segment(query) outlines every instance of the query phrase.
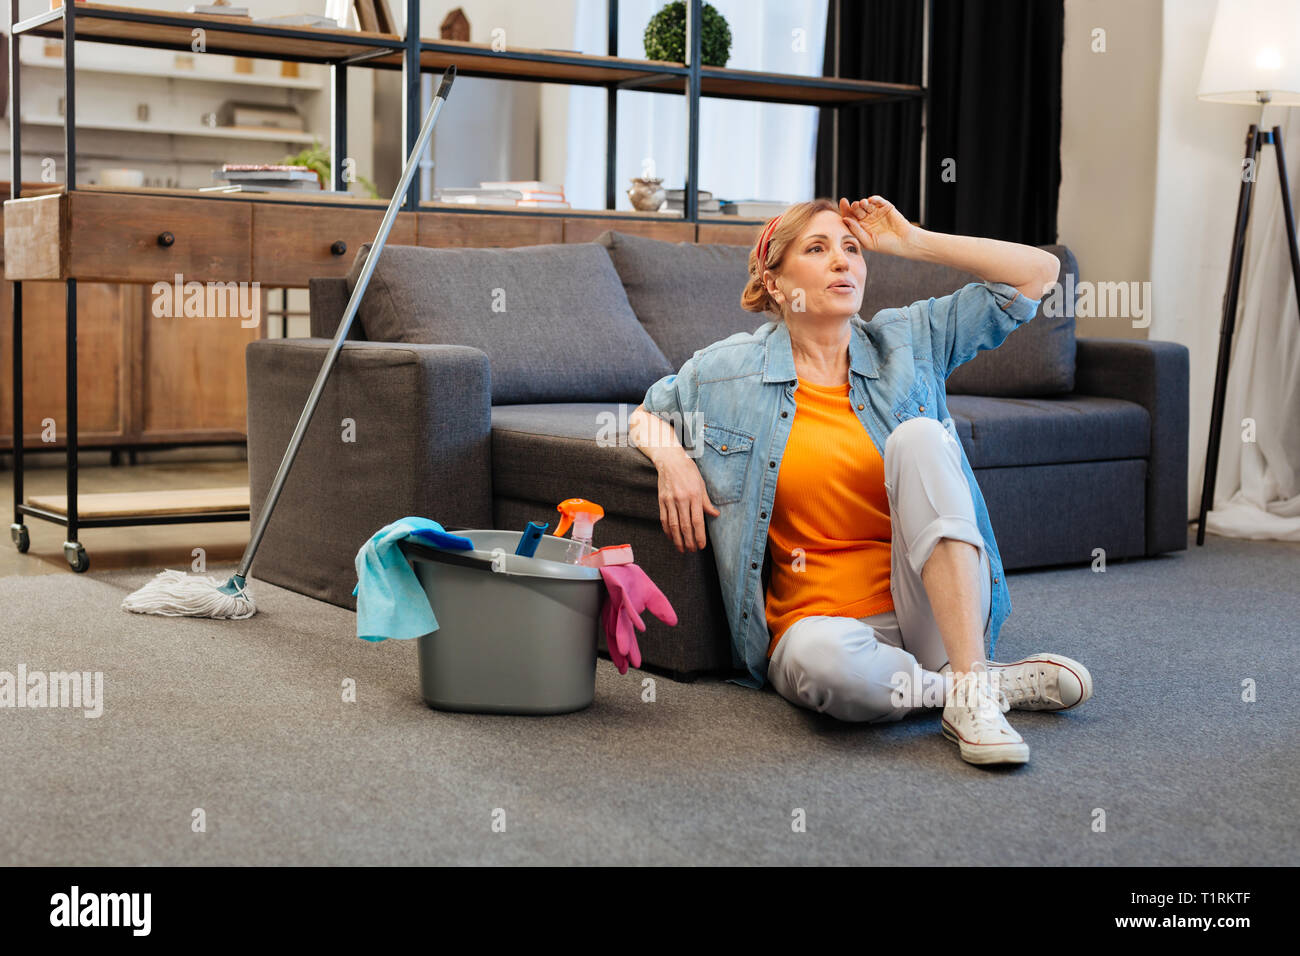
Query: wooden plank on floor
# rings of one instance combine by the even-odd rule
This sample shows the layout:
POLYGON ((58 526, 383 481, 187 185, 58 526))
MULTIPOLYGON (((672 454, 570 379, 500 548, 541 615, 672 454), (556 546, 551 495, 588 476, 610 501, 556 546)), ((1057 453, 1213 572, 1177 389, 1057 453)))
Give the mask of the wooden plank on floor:
MULTIPOLYGON (((78 494, 78 513, 80 518, 111 517, 126 515, 156 515, 243 510, 250 507, 249 487, 245 486, 215 488, 160 490, 135 492, 78 494)), ((42 495, 28 497, 27 504, 61 514, 67 514, 67 495, 42 495)))

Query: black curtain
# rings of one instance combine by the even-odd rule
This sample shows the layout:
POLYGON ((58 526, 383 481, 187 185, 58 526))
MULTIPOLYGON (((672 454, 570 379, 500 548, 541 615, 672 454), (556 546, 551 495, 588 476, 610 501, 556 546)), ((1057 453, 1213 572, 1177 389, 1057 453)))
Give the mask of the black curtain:
MULTIPOLYGON (((889 199, 910 221, 920 221, 919 195, 921 103, 917 100, 839 108, 838 193, 833 180, 832 158, 835 154, 833 128, 835 110, 820 109, 815 178, 816 196, 854 200, 877 194, 889 199)), ((839 77, 919 85, 922 79, 923 0, 840 0, 839 77)), ((827 32, 823 72, 827 76, 835 75, 835 0, 828 0, 827 32)))
MULTIPOLYGON (((877 193, 891 200, 908 218, 936 231, 1039 244, 1055 243, 1060 170, 1061 64, 1064 13, 1062 0, 932 0, 929 123, 926 170, 927 210, 919 209, 920 105, 914 102, 840 109, 839 195, 854 199, 877 193), (945 182, 945 159, 954 160, 955 177, 945 182)), ((840 75, 844 77, 919 84, 924 0, 841 0, 840 75)), ((831 111, 823 109, 819 131, 816 178, 817 195, 833 196, 831 111)), ((832 75, 834 64, 834 0, 829 0, 825 75, 832 75)))

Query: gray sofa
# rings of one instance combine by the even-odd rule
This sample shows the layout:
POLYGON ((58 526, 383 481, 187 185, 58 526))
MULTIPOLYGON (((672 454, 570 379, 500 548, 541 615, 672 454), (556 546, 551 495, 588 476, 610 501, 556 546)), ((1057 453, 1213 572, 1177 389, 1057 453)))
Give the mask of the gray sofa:
MULTIPOLYGON (((768 319, 739 308, 749 247, 668 242, 609 230, 594 242, 487 249, 386 246, 257 556, 253 576, 340 606, 355 608, 353 559, 360 546, 382 525, 407 514, 430 517, 449 528, 523 529, 529 520, 556 522, 556 503, 573 496, 601 503, 607 516, 594 527, 596 545, 631 542, 637 561, 670 598, 681 620, 672 628, 650 618, 639 640, 645 664, 679 679, 735 672, 711 548, 680 555, 658 525, 657 474, 646 456, 626 443, 627 418, 652 382, 675 371, 697 349, 737 331, 751 331, 768 319)), ((1110 560, 1154 555, 1187 547, 1188 350, 1174 343, 1116 339, 1075 339, 1073 318, 1040 312, 996 350, 981 353, 948 378, 948 409, 979 481, 1007 570, 1092 561, 1096 547, 1110 560)), ((310 280, 311 339, 262 339, 247 346, 248 440, 252 511, 255 519, 367 254, 360 249, 348 277, 310 280)), ((868 253, 868 282, 860 315, 948 294, 975 277, 948 268, 868 253)), ((1062 260, 1061 282, 1079 269, 1067 246, 1044 246, 1062 260)))

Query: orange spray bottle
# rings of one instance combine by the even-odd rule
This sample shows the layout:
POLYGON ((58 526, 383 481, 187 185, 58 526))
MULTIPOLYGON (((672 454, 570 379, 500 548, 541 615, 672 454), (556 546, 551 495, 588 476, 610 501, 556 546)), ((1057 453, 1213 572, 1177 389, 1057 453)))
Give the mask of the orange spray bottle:
POLYGON ((558 504, 556 509, 563 514, 556 527, 555 536, 562 537, 572 524, 571 542, 565 556, 565 562, 577 565, 592 549, 592 530, 594 523, 604 517, 603 508, 599 505, 581 498, 569 498, 558 504))

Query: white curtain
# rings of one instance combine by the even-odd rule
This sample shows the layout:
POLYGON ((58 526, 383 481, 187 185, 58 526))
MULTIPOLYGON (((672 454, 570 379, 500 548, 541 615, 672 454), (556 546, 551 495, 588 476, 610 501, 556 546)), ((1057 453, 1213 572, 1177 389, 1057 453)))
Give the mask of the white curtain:
MULTIPOLYGON (((698 189, 710 190, 717 199, 759 199, 790 203, 813 198, 818 108, 701 98, 698 189)), ((709 0, 727 22, 733 36, 728 68, 821 76, 828 0, 709 0)), ((685 96, 626 91, 618 93, 618 124, 615 162, 616 210, 632 210, 626 192, 632 178, 643 175, 649 162, 666 189, 685 187, 687 137, 685 96)), ((565 184, 566 198, 575 208, 604 209, 605 153, 605 90, 576 86, 570 88, 565 184)), ((665 5, 665 0, 621 0, 619 7, 619 55, 645 59, 643 36, 649 19, 665 5)), ((605 52, 606 0, 577 0, 575 7, 575 48, 588 52, 605 52)))
MULTIPOLYGON (((1233 342, 1213 509, 1207 514, 1207 532, 1233 537, 1300 541, 1300 312, 1295 291, 1274 146, 1264 145, 1260 153, 1242 275, 1237 323, 1233 342)), ((1300 210, 1300 122, 1295 121, 1296 108, 1269 107, 1263 111, 1262 127, 1282 126, 1293 210, 1300 210)), ((1191 436, 1204 443, 1206 436, 1191 436)))

